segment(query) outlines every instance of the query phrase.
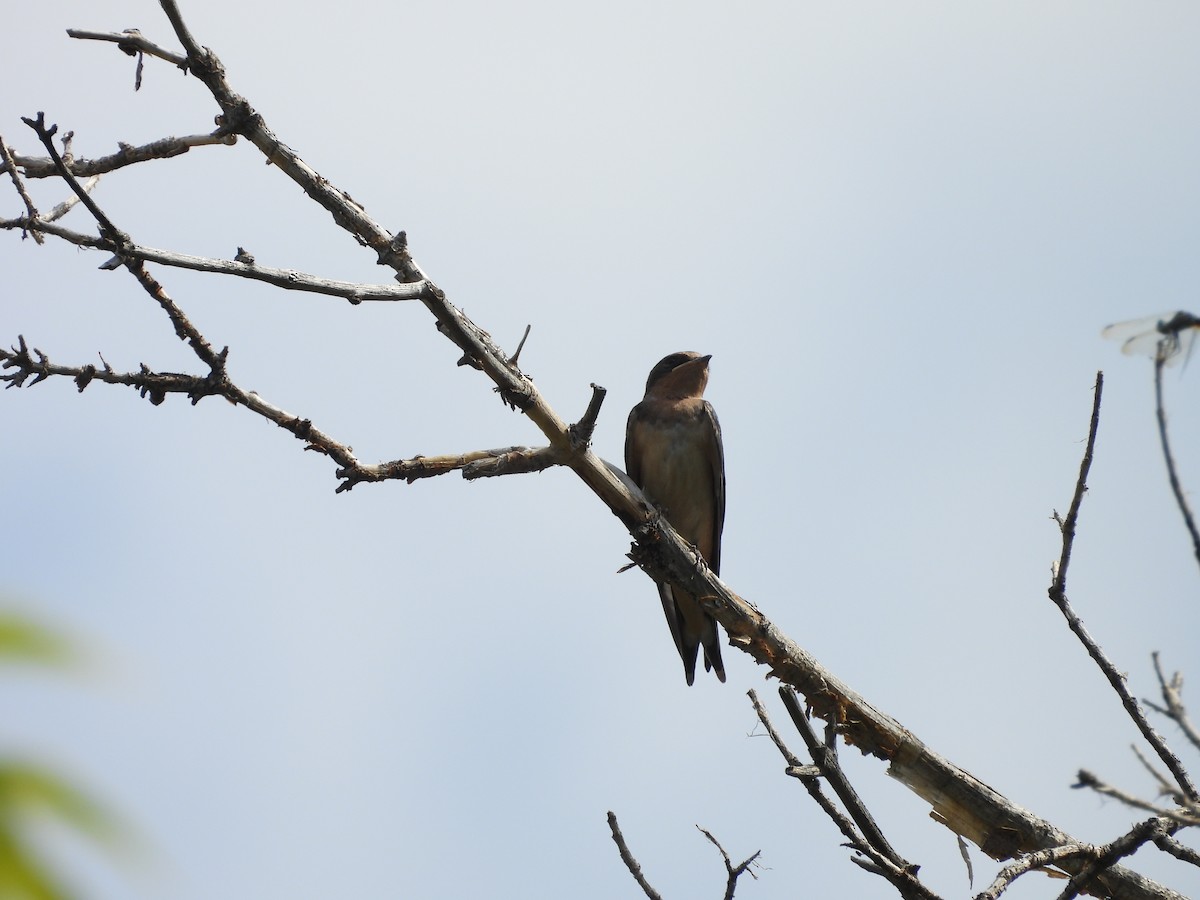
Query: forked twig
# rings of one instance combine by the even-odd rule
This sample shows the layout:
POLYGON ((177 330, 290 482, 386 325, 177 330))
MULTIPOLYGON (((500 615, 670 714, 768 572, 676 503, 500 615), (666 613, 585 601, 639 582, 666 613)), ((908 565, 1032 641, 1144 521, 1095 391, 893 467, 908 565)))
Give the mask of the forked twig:
POLYGON ((1200 732, 1190 718, 1182 698, 1183 678, 1179 672, 1175 672, 1168 682, 1161 666, 1159 654, 1156 650, 1151 655, 1165 706, 1161 707, 1147 700, 1147 705, 1166 716, 1176 723, 1193 746, 1200 750, 1200 732))
POLYGON ((761 854, 761 850, 757 851, 735 867, 732 863, 730 857, 718 840, 708 830, 696 825, 697 829, 717 848, 723 859, 727 874, 726 888, 723 900, 733 900, 738 879, 744 874, 748 873, 757 881, 757 876, 751 868, 761 854))
POLYGON ((1048 591, 1049 598, 1058 606, 1072 632, 1076 635, 1119 697, 1129 716, 1175 779, 1184 795, 1192 801, 1200 798, 1184 766, 1149 722, 1136 699, 1128 689, 1124 677, 1107 657, 1071 606, 1066 594, 1066 579, 1082 498, 1087 489, 1086 481, 1092 462, 1097 434, 1103 385, 1103 373, 1098 373, 1095 384, 1094 401, 1086 447, 1068 514, 1065 519, 1058 519, 1062 535, 1062 549, 1058 563, 1054 568, 1052 583, 1048 591))

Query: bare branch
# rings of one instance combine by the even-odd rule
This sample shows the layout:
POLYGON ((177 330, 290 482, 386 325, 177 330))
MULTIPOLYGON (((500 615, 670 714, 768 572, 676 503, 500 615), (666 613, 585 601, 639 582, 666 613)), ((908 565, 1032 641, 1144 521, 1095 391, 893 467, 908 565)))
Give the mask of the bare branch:
POLYGON ((786 685, 779 689, 780 696, 795 726, 802 737, 814 762, 839 798, 867 841, 899 869, 915 873, 918 868, 898 854, 890 844, 841 769, 836 752, 836 730, 828 729, 825 742, 819 741, 798 701, 795 691, 786 685))
POLYGON ((1093 858, 1097 850, 1093 845, 1078 843, 1039 851, 1029 854, 1002 868, 988 888, 975 896, 974 900, 995 900, 1019 877, 1029 872, 1057 865, 1063 861, 1081 858, 1093 858))
POLYGON ((6 388, 36 385, 52 376, 62 376, 72 378, 81 393, 94 379, 109 384, 136 387, 141 396, 149 399, 155 405, 161 404, 168 393, 185 393, 195 403, 204 397, 219 393, 217 387, 206 378, 180 373, 157 373, 143 365, 138 373, 118 373, 106 364, 100 369, 93 365, 74 367, 54 365, 45 353, 35 347, 31 352, 23 335, 19 335, 17 346, 8 351, 0 349, 0 368, 15 370, 0 377, 6 388))
MULTIPOLYGON (((220 127, 213 133, 192 135, 183 137, 167 137, 139 146, 121 143, 116 153, 94 159, 67 159, 67 167, 75 176, 84 177, 107 173, 131 165, 157 159, 168 159, 184 154, 194 147, 213 145, 233 145, 237 136, 220 127)), ((3 168, 16 164, 27 178, 37 179, 58 176, 59 172, 53 160, 47 157, 28 157, 17 154, 3 168)))
POLYGON ((733 900, 738 879, 742 874, 749 873, 751 877, 757 880, 757 875, 749 868, 761 854, 761 850, 756 852, 737 866, 733 866, 729 856, 723 847, 709 831, 697 825, 697 829, 719 850, 723 859, 727 873, 727 880, 724 900, 733 900))
POLYGON ((294 270, 264 267, 252 261, 224 260, 190 255, 131 244, 122 248, 122 253, 126 256, 150 262, 197 271, 241 277, 270 284, 276 287, 345 298, 353 305, 366 301, 396 302, 423 299, 425 282, 372 285, 326 278, 294 270))
POLYGON ((1167 469, 1170 487, 1183 517, 1185 525, 1193 544, 1194 555, 1200 564, 1200 535, 1179 481, 1169 443, 1162 388, 1162 370, 1169 357, 1167 348, 1169 343, 1166 339, 1159 342, 1154 362, 1156 411, 1160 440, 1167 469))
POLYGON ((1054 579, 1051 588, 1051 599, 1057 602, 1056 597, 1065 595, 1067 572, 1074 540, 1078 514, 1086 488, 1086 479, 1092 463, 1099 420, 1100 403, 1103 389, 1103 373, 1098 371, 1094 389, 1094 401, 1086 447, 1070 508, 1065 520, 1058 519, 1057 512, 1055 517, 1059 522, 1063 537, 1063 543, 1060 559, 1055 569, 1054 579))
POLYGON ((1180 795, 1177 786, 1170 782, 1164 774, 1159 771, 1136 744, 1131 744, 1130 749, 1143 767, 1154 780, 1158 786, 1158 795, 1171 797, 1181 804, 1185 799, 1180 795))
POLYGON ((57 125, 46 126, 44 114, 40 111, 35 119, 21 117, 24 123, 34 130, 46 148, 55 166, 82 203, 87 207, 100 226, 103 235, 116 244, 120 245, 128 242, 128 238, 118 230, 98 207, 71 172, 63 158, 54 147, 52 139, 57 132, 57 125))
POLYGON ((1087 855, 1091 858, 1080 872, 1072 876, 1067 886, 1059 896, 1057 900, 1070 900, 1085 891, 1091 893, 1092 882, 1119 859, 1132 854, 1143 845, 1167 834, 1168 824, 1158 819, 1150 819, 1137 825, 1125 835, 1106 845, 1094 848, 1094 852, 1087 855))
POLYGON ((35 348, 31 353, 23 336, 19 336, 18 346, 9 351, 0 349, 0 369, 15 369, 14 373, 0 376, 0 380, 7 381, 6 387, 22 387, 31 376, 29 387, 55 375, 72 378, 81 392, 93 381, 133 387, 154 405, 160 405, 170 393, 185 394, 194 404, 206 396, 223 396, 233 404, 241 405, 286 430, 305 443, 307 449, 319 452, 332 458, 346 470, 354 470, 359 464, 348 446, 335 440, 314 426, 310 420, 293 415, 270 403, 253 391, 246 391, 232 383, 224 373, 224 352, 218 355, 219 367, 207 376, 154 371, 143 365, 138 373, 118 373, 105 363, 101 368, 91 365, 73 367, 54 365, 45 354, 35 348))
POLYGON ((540 472, 557 465, 568 465, 569 456, 556 447, 549 446, 535 449, 523 447, 514 447, 500 452, 491 458, 475 460, 463 468, 463 477, 467 480, 513 474, 528 474, 540 472))
MULTIPOLYGON (((97 220, 105 239, 111 243, 124 265, 167 314, 179 338, 186 341, 200 360, 208 366, 209 374, 202 378, 171 373, 157 375, 143 366, 143 373, 125 380, 106 367, 103 373, 90 366, 75 370, 55 371, 44 354, 40 354, 33 385, 52 374, 72 374, 80 391, 93 379, 134 385, 154 403, 161 403, 167 392, 186 392, 195 405, 202 397, 219 394, 274 422, 306 442, 306 446, 329 455, 347 469, 359 465, 349 449, 313 427, 311 421, 294 416, 262 399, 257 393, 245 391, 230 380, 226 372, 227 348, 217 352, 137 258, 123 255, 122 250, 133 243, 110 220, 87 194, 56 151, 51 140, 57 126, 46 127, 40 112, 36 121, 24 119, 37 133, 68 184, 97 220)), ((10 386, 23 384, 26 376, 20 373, 32 371, 33 365, 22 337, 19 350, 14 354, 5 353, 5 368, 16 366, 19 374, 5 379, 10 381, 10 386)))
POLYGON ((605 388, 591 382, 592 397, 583 415, 578 422, 570 426, 569 430, 572 446, 581 451, 590 444, 600 410, 607 393, 605 388))
POLYGON ((651 900, 662 900, 661 896, 646 880, 642 873, 640 865, 632 855, 620 830, 615 813, 608 811, 607 817, 614 842, 617 844, 621 858, 632 875, 647 897, 651 900))
POLYGON ((1082 859, 1088 863, 1077 875, 1072 877, 1067 887, 1059 896, 1059 900, 1067 900, 1085 891, 1092 880, 1105 868, 1120 858, 1131 854, 1146 843, 1152 842, 1160 846, 1167 845, 1173 851, 1177 849, 1185 851, 1181 858, 1199 856, 1169 836, 1169 832, 1174 826, 1162 819, 1154 818, 1138 824, 1126 834, 1107 845, 1100 846, 1080 843, 1050 849, 1030 854, 1002 869, 988 889, 977 895, 973 900, 995 900, 1019 877, 1031 871, 1051 866, 1061 869, 1064 862, 1082 859))
MULTIPOLYGON (((53 223, 49 215, 36 219, 31 219, 27 216, 11 219, 0 219, 0 229, 9 230, 34 230, 55 236, 81 247, 112 250, 114 245, 109 241, 101 237, 81 233, 53 223)), ((68 204, 73 206, 79 202, 77 195, 56 206, 53 212, 68 204)), ((94 184, 94 179, 84 184, 84 188, 94 184)))
MULTIPOLYGON (((916 878, 917 867, 907 864, 899 865, 864 838, 855 825, 821 790, 821 779, 825 774, 820 764, 813 766, 802 765, 801 761, 786 745, 772 723, 756 692, 750 689, 748 695, 760 720, 787 763, 786 774, 799 779, 811 797, 847 839, 847 846, 862 856, 850 858, 863 869, 887 879, 904 898, 919 898, 923 900, 937 900, 938 896, 916 878)), ((782 697, 787 688, 780 688, 782 697)))
POLYGON ((96 32, 77 29, 67 29, 67 35, 73 39, 115 42, 121 51, 131 56, 142 53, 167 61, 186 71, 188 62, 187 58, 157 45, 144 38, 137 29, 128 29, 119 33, 96 32))
MULTIPOLYGON (((100 373, 93 366, 78 368, 53 366, 39 350, 36 363, 30 356, 22 335, 19 349, 3 354, 5 368, 16 368, 15 374, 4 376, 9 386, 22 386, 30 375, 34 376, 31 386, 54 374, 72 376, 81 390, 98 375, 104 382, 133 385, 157 404, 170 392, 186 392, 194 404, 205 396, 220 394, 236 404, 244 405, 304 439, 311 449, 319 449, 343 463, 337 474, 343 480, 337 491, 349 490, 358 482, 401 478, 410 481, 462 468, 467 478, 536 471, 564 462, 569 454, 562 448, 550 447, 535 451, 517 448, 448 457, 402 461, 367 467, 355 460, 347 446, 315 431, 309 421, 287 414, 252 392, 243 391, 228 378, 225 369, 228 348, 218 354, 156 280, 147 271, 129 239, 84 192, 50 142, 57 126, 46 127, 41 113, 36 120, 25 120, 39 135, 65 179, 99 222, 105 243, 163 308, 175 326, 176 334, 190 344, 198 357, 211 368, 208 377, 155 373, 143 366, 141 373, 121 375, 110 370, 100 373)), ((206 260, 142 248, 141 258, 168 257, 177 263, 212 271, 264 272, 253 263, 206 260)), ((398 292, 387 289, 384 293, 419 294, 424 285, 400 285, 398 292)), ((359 294, 362 286, 348 285, 359 294)), ((318 287, 313 280, 307 287, 318 287)))
POLYGON ((1162 669, 1159 655, 1157 651, 1151 654, 1165 706, 1160 707, 1146 700, 1147 705, 1176 722, 1187 738, 1196 748, 1200 750, 1200 732, 1191 721, 1182 699, 1183 681, 1182 674, 1176 671, 1168 683, 1162 669))
POLYGON ((526 328, 516 350, 509 359, 510 364, 516 366, 520 355, 531 332, 531 325, 527 324, 526 328))
MULTIPOLYGON (((26 190, 22 179, 17 169, 10 151, 2 136, 0 136, 0 160, 8 172, 16 190, 24 203, 29 219, 37 219, 39 214, 30 196, 26 190)), ((44 242, 43 236, 38 231, 32 231, 32 235, 36 243, 40 245, 44 242)), ((23 237, 31 233, 29 230, 24 230, 23 237)))
POLYGON ((1089 788, 1100 794, 1117 800, 1126 805, 1150 812, 1161 818, 1173 820, 1181 825, 1200 825, 1200 804, 1193 803, 1181 804, 1177 809, 1166 809, 1106 783, 1093 773, 1082 768, 1077 775, 1077 782, 1071 787, 1078 788, 1089 788))
POLYGON ((1063 537, 1061 554, 1048 593, 1049 597, 1059 608, 1070 628, 1096 663, 1121 701, 1128 714, 1144 737, 1171 773, 1186 797, 1191 800, 1200 799, 1195 787, 1182 764, 1151 725, 1136 700, 1127 688, 1123 674, 1119 672, 1087 630, 1079 616, 1075 613, 1066 595, 1066 581, 1078 515, 1084 493, 1087 489, 1086 480, 1092 461, 1099 420, 1099 415, 1103 386, 1103 373, 1097 373, 1094 401, 1086 447, 1070 508, 1066 519, 1059 522, 1063 537))
POLYGON ((1180 860, 1193 866, 1200 867, 1200 852, 1184 845, 1174 838, 1165 836, 1153 839, 1158 848, 1180 860))
MULTIPOLYGON (((796 777, 811 777, 816 778, 819 774, 819 769, 813 766, 805 767, 801 759, 791 751, 775 728, 755 689, 750 689, 747 694, 760 721, 766 729, 769 736, 783 757, 789 768, 796 769, 807 769, 814 770, 796 774, 796 777)), ((856 831, 853 836, 857 837, 856 831)))
MULTIPOLYGON (((79 203, 78 195, 73 195, 58 204, 48 213, 40 217, 39 224, 31 224, 30 228, 37 227, 41 232, 40 223, 52 223, 62 218, 79 203)), ((81 185, 85 193, 90 194, 100 182, 101 175, 94 175, 81 185)), ((4 222, 0 221, 1 228, 4 222)))
MULTIPOLYGON (((120 254, 128 258, 196 271, 234 276, 267 283, 276 287, 345 298, 354 306, 364 301, 395 302, 423 299, 425 282, 401 284, 367 284, 330 279, 296 270, 265 267, 252 261, 226 260, 196 256, 129 243, 120 245, 112 240, 49 225, 78 201, 78 197, 56 207, 48 216, 37 218, 0 219, 0 229, 24 229, 51 234, 76 245, 120 254)), ((88 192, 97 179, 93 178, 82 186, 88 192)))
POLYGON ((563 463, 562 454, 554 448, 507 447, 498 449, 473 451, 457 455, 423 456, 371 465, 358 465, 351 469, 339 469, 336 475, 344 481, 338 488, 339 492, 352 489, 358 483, 400 479, 410 483, 420 479, 434 477, 459 470, 467 480, 485 477, 535 472, 563 463))

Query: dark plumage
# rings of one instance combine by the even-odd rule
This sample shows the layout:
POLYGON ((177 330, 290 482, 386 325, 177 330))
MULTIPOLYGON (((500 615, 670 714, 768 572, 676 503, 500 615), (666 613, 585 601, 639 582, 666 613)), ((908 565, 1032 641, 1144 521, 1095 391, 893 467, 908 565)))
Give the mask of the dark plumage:
MULTIPOLYGON (((633 408, 628 419, 625 458, 628 475, 661 510, 680 535, 694 545, 713 572, 719 574, 721 537, 725 511, 725 482, 721 430, 712 405, 703 399, 710 357, 682 351, 665 357, 650 371, 644 399, 633 408)), ((703 650, 706 670, 712 668, 723 683, 725 679, 717 623, 705 612, 696 597, 670 584, 659 584, 659 591, 667 621, 684 665, 687 683, 693 685, 698 648, 703 650)))

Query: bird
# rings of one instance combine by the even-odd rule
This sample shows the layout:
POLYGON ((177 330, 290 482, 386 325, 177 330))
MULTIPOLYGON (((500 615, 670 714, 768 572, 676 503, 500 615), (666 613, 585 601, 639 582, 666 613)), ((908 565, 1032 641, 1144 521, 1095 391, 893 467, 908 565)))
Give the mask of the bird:
MULTIPOLYGON (((670 354, 654 365, 647 380, 644 398, 629 413, 624 457, 628 476, 659 509, 678 533, 695 547, 713 572, 719 575, 721 543, 725 512, 725 472, 721 429, 713 407, 702 398, 708 381, 711 356, 685 351, 670 354)), ((693 595, 668 582, 657 585, 667 621, 683 664, 688 686, 694 683, 697 653, 702 650, 706 670, 714 670, 719 681, 726 682, 717 623, 693 595)))

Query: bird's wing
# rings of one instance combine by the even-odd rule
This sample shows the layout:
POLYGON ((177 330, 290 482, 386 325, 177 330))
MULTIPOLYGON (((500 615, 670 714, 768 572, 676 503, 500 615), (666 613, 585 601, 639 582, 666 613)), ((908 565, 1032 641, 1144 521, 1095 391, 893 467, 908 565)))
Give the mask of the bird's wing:
POLYGON ((637 426, 638 416, 638 406, 635 406, 631 411, 627 421, 627 428, 625 448, 625 461, 626 471, 630 479, 640 488, 642 483, 640 439, 640 430, 637 426))
POLYGON ((708 563, 713 572, 719 575, 720 570, 721 540, 725 515, 725 473, 721 427, 711 404, 704 402, 704 415, 709 427, 710 443, 708 455, 712 466, 712 486, 715 505, 715 514, 713 519, 712 556, 708 563))

